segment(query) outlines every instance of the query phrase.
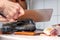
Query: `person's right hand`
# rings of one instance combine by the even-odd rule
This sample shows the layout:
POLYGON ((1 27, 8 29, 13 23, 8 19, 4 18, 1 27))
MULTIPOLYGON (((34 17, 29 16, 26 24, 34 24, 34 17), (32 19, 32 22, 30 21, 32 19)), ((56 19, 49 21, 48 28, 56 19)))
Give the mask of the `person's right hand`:
POLYGON ((4 22, 8 21, 6 22, 12 22, 16 20, 14 19, 16 19, 24 14, 24 10, 23 9, 18 3, 14 3, 10 1, 6 0, 7 1, 3 0, 1 1, 2 5, 3 6, 0 5, 3 10, 2 10, 4 14, 7 18, 8 19, 3 18, 0 14, 0 21, 6 21, 4 22))

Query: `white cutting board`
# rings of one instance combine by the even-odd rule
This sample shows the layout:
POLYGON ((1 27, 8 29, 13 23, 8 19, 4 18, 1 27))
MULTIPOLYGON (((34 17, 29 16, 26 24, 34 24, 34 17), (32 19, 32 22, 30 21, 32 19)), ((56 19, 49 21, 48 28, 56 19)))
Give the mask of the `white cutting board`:
POLYGON ((44 36, 31 36, 19 35, 0 35, 0 40, 60 40, 60 37, 56 37, 58 36, 54 37, 44 36))

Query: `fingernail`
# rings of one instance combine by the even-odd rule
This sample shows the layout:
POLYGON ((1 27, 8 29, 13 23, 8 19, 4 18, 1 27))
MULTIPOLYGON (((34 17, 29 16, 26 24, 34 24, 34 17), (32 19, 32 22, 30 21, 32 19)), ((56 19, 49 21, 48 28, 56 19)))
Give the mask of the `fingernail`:
POLYGON ((17 13, 20 14, 20 12, 17 13))
POLYGON ((13 19, 16 20, 18 19, 18 14, 14 16, 13 19))

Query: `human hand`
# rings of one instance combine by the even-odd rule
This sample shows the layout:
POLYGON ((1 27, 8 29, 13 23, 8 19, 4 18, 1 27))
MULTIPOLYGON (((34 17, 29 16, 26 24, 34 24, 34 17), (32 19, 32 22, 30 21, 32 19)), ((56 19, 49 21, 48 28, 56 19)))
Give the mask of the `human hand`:
MULTIPOLYGON (((16 19, 24 14, 24 10, 23 9, 18 3, 14 3, 12 2, 7 0, 7 2, 6 0, 3 4, 3 7, 0 7, 4 10, 2 10, 4 15, 8 18, 6 19, 1 16, 0 17, 0 21, 5 21, 12 22, 16 20, 16 19)), ((3 1, 2 0, 2 2, 3 2, 3 1)))

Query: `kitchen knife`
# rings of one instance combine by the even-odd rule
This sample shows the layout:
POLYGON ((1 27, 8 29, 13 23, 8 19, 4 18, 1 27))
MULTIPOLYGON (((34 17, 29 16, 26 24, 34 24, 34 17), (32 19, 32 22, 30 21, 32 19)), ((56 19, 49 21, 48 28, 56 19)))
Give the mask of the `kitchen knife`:
POLYGON ((32 10, 25 10, 25 14, 24 15, 19 17, 18 20, 27 19, 31 19, 36 22, 42 22, 49 21, 52 15, 53 9, 34 9, 32 10))

